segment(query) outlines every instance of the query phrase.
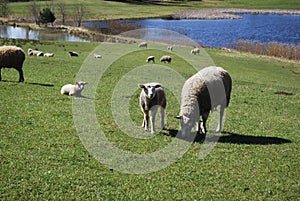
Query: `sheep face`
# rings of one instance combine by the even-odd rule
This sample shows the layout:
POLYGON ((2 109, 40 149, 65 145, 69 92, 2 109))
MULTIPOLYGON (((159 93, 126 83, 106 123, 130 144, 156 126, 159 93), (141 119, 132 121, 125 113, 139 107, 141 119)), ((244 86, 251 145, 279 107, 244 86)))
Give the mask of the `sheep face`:
POLYGON ((81 81, 80 82, 76 82, 76 85, 80 88, 78 89, 83 90, 85 85, 87 84, 87 82, 81 81))
POLYGON ((155 94, 155 89, 159 87, 161 87, 161 85, 159 84, 155 84, 156 83, 152 84, 139 84, 138 86, 143 89, 143 91, 146 97, 151 100, 152 99, 154 98, 155 94))

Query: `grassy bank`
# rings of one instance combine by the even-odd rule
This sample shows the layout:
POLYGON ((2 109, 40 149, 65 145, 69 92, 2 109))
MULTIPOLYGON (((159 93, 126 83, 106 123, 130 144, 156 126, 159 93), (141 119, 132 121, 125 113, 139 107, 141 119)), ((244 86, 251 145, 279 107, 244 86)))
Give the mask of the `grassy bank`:
MULTIPOLYGON (((74 11, 74 6, 81 4, 84 4, 84 19, 92 19, 96 20, 103 19, 137 18, 143 18, 156 17, 170 15, 174 13, 190 9, 222 8, 238 8, 261 9, 300 9, 300 3, 296 0, 266 0, 268 1, 253 0, 249 1, 235 0, 221 1, 223 0, 184 1, 165 1, 159 4, 148 4, 124 3, 117 1, 95 0, 91 0, 87 1, 81 0, 75 2, 71 0, 62 1, 66 5, 66 18, 73 19, 74 11)), ((12 3, 8 5, 10 10, 9 14, 14 17, 33 17, 29 11, 28 6, 32 3, 27 2, 25 3, 12 3)), ((57 6, 61 1, 53 1, 43 1, 36 3, 41 7, 52 7, 54 10, 58 21, 61 16, 57 6)))
MULTIPOLYGON (((138 175, 122 173, 96 160, 85 148, 80 140, 73 121, 72 98, 60 94, 60 87, 67 83, 73 83, 86 58, 91 58, 91 75, 103 70, 106 64, 112 62, 102 74, 101 82, 96 85, 95 108, 99 125, 107 135, 107 137, 115 146, 133 153, 151 153, 161 149, 175 139, 173 135, 178 129, 178 121, 172 117, 179 112, 179 104, 176 100, 176 96, 168 86, 166 87, 168 99, 167 114, 167 130, 162 131, 151 139, 136 139, 128 136, 119 129, 112 115, 112 94, 121 79, 140 67, 149 68, 145 65, 145 56, 152 54, 158 57, 163 54, 171 54, 174 59, 173 63, 164 65, 186 78, 194 73, 195 69, 191 67, 192 62, 202 63, 206 61, 203 50, 199 56, 188 56, 186 61, 180 54, 189 53, 190 47, 174 48, 174 53, 165 53, 165 47, 152 49, 152 43, 147 50, 138 49, 135 44, 131 45, 115 44, 110 48, 98 43, 80 43, 10 40, 0 39, 0 44, 12 44, 20 46, 25 50, 32 48, 55 53, 54 58, 34 57, 27 56, 24 65, 25 83, 17 83, 18 75, 14 69, 2 69, 2 80, 0 84, 0 132, 1 166, 0 200, 7 200, 170 200, 295 200, 299 198, 299 138, 300 90, 299 79, 300 65, 296 62, 280 60, 243 53, 225 51, 213 49, 206 50, 216 64, 225 68, 231 73, 233 80, 232 100, 226 114, 224 130, 214 150, 205 159, 199 159, 199 152, 204 143, 200 140, 194 142, 180 159, 166 168, 152 173, 138 175), (95 52, 103 55, 103 59, 97 60, 90 55, 99 45, 109 53, 95 52), (70 58, 66 51, 78 51, 79 58, 70 58), (113 49, 124 51, 124 55, 114 61, 116 54, 113 49), (289 96, 274 94, 276 92, 287 92, 295 95, 289 96)), ((129 112, 133 122, 139 127, 143 116, 137 104, 139 90, 136 85, 132 94, 120 97, 125 101, 130 103, 129 112)), ((82 95, 87 95, 94 83, 89 83, 82 95)), ((91 99, 78 99, 84 102, 91 99)), ((150 79, 141 75, 141 79, 150 79)), ((128 82, 134 80, 130 76, 128 82)), ((146 134, 140 129, 141 135, 146 134)))

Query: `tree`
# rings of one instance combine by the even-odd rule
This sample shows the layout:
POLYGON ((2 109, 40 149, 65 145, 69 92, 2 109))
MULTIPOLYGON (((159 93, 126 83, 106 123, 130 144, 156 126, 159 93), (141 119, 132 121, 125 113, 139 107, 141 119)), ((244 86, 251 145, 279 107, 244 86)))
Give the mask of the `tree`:
POLYGON ((58 3, 58 8, 62 17, 62 24, 64 25, 65 24, 66 12, 66 4, 64 3, 58 3))
POLYGON ((76 4, 74 8, 74 18, 75 24, 76 22, 78 27, 82 26, 81 25, 81 21, 82 23, 83 15, 85 10, 85 6, 84 8, 83 4, 76 4))
POLYGON ((53 23, 56 19, 54 13, 48 8, 44 8, 41 12, 40 10, 39 21, 41 23, 47 25, 47 23, 51 23, 53 26, 53 23))
POLYGON ((40 8, 37 4, 36 1, 33 1, 29 6, 29 10, 30 12, 33 16, 36 24, 39 24, 39 19, 38 21, 39 17, 40 8))

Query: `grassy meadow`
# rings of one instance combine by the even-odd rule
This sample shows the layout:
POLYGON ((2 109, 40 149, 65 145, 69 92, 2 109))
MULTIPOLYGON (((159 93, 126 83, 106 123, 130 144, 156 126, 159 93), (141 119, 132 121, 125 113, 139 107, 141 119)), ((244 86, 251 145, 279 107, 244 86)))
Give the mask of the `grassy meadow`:
MULTIPOLYGON (((221 8, 238 8, 261 9, 300 9, 300 2, 297 0, 267 0, 263 1, 259 0, 250 0, 246 1, 242 0, 213 0, 191 1, 163 1, 159 3, 148 4, 128 3, 118 1, 96 0, 80 0, 76 1, 70 0, 66 0, 60 1, 55 0, 51 1, 37 1, 37 5, 41 7, 49 7, 53 8, 55 15, 59 21, 61 15, 57 5, 60 3, 66 4, 66 19, 73 19, 74 15, 74 7, 77 5, 84 4, 84 14, 83 18, 92 20, 107 19, 134 18, 143 18, 167 16, 168 15, 185 10, 192 9, 221 8)), ((9 16, 20 17, 32 17, 29 7, 32 3, 32 2, 9 3, 9 16)))
MULTIPOLYGON (((26 52, 28 48, 37 48, 42 51, 56 53, 53 58, 27 56, 24 65, 25 83, 18 83, 18 73, 13 69, 2 69, 2 80, 0 84, 0 134, 1 166, 0 200, 7 200, 296 200, 300 198, 299 185, 299 164, 300 74, 300 62, 277 59, 265 56, 257 56, 245 53, 212 49, 202 50, 199 56, 180 56, 185 53, 189 55, 190 47, 175 47, 173 53, 166 52, 164 45, 150 44, 148 49, 138 49, 136 45, 93 43, 32 41, 0 39, 0 45, 16 45, 22 47, 26 52), (230 72, 233 80, 232 100, 226 113, 226 119, 223 131, 214 149, 204 158, 198 158, 204 140, 200 137, 190 144, 186 153, 172 164, 159 170, 143 174, 130 174, 119 171, 105 162, 95 159, 93 153, 89 152, 81 140, 84 136, 79 134, 74 115, 74 103, 93 103, 97 123, 113 145, 130 153, 141 154, 158 152, 173 141, 183 141, 174 137, 179 128, 179 122, 174 117, 179 113, 179 105, 176 94, 169 85, 164 83, 168 99, 166 129, 153 136, 144 132, 140 126, 143 115, 138 105, 138 95, 140 90, 135 82, 135 71, 139 76, 137 81, 164 79, 150 69, 157 67, 176 73, 186 79, 196 71, 192 65, 199 63, 199 68, 209 63, 205 55, 205 50, 216 65, 221 66, 230 72), (113 108, 114 103, 112 97, 117 88, 126 85, 127 78, 129 87, 134 83, 131 94, 123 94, 119 98, 130 105, 126 108, 136 129, 144 139, 132 138, 122 131, 115 119, 113 108), (84 98, 73 98, 60 94, 60 87, 67 83, 72 83, 79 78, 78 73, 86 63, 89 70, 80 76, 101 76, 99 83, 89 83, 83 91, 84 98), (173 58, 172 64, 146 64, 145 60, 150 53, 158 58, 163 54, 170 54, 173 58), (78 51, 79 57, 71 58, 66 51, 78 51), (98 60, 93 58, 92 52, 102 54, 103 58, 98 60), (144 68, 155 77, 151 77, 139 70, 144 68), (286 92, 294 95, 274 94, 276 92, 286 92), (121 54, 115 53, 117 49, 121 54)), ((177 79, 170 77, 166 81, 170 80, 175 83, 177 79)))

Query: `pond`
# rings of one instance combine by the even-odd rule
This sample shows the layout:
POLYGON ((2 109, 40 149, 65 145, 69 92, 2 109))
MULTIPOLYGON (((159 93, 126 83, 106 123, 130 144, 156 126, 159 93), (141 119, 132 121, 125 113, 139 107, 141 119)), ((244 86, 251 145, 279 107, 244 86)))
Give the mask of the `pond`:
POLYGON ((86 40, 69 34, 58 31, 53 32, 45 31, 38 31, 29 29, 24 27, 20 27, 8 26, 1 25, 0 28, 0 38, 8 38, 21 39, 40 40, 48 40, 63 41, 82 42, 87 42, 90 40, 86 40))
MULTIPOLYGON (((154 19, 132 20, 119 20, 120 23, 128 23, 134 26, 142 28, 155 28, 152 33, 148 33, 141 39, 152 39, 147 36, 155 37, 156 29, 168 29, 183 34, 201 44, 205 46, 214 47, 229 47, 236 41, 241 39, 244 40, 253 40, 265 43, 273 41, 283 43, 293 44, 297 45, 300 44, 300 15, 287 15, 265 14, 240 14, 241 19, 211 20, 176 20, 154 19)), ((97 27, 101 27, 105 28, 108 24, 107 22, 84 22, 83 25, 90 28, 97 27)))

